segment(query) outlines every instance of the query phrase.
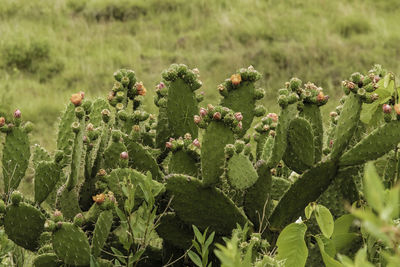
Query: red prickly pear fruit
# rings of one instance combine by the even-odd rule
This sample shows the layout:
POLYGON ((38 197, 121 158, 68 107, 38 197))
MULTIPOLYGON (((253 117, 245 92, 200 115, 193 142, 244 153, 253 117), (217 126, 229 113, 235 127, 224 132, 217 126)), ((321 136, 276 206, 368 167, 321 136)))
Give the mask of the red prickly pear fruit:
POLYGON ((120 158, 124 160, 127 160, 129 157, 128 152, 125 151, 120 153, 120 158))
POLYGON ((198 139, 197 138, 193 140, 192 144, 196 147, 200 148, 200 143, 198 139))
POLYGON ((386 114, 390 114, 392 110, 391 106, 387 104, 384 104, 382 107, 384 113, 386 114))
POLYGON ((0 117, 0 127, 4 126, 5 124, 5 118, 4 117, 0 117))
POLYGON ((194 121, 197 125, 198 124, 201 122, 201 117, 197 115, 194 115, 194 121))
POLYGON ((166 142, 165 146, 167 147, 165 148, 171 149, 172 147, 172 143, 170 142, 166 142))
POLYGON ((201 117, 205 117, 208 113, 208 111, 204 108, 200 108, 200 112, 199 113, 201 117))
POLYGON ((82 96, 80 93, 75 93, 77 94, 72 94, 71 98, 70 99, 71 103, 72 103, 76 106, 78 106, 82 104, 83 97, 82 96))
POLYGON ((234 114, 235 117, 237 121, 241 121, 243 118, 243 116, 241 112, 238 112, 234 114))
POLYGON ((13 118, 20 118, 22 114, 20 110, 18 109, 17 108, 14 112, 13 116, 15 117, 13 118))
POLYGON ((242 80, 241 75, 239 74, 233 74, 230 79, 233 85, 239 85, 242 80))
POLYGON ((216 112, 213 114, 213 118, 216 120, 220 120, 221 118, 221 113, 220 112, 216 112))

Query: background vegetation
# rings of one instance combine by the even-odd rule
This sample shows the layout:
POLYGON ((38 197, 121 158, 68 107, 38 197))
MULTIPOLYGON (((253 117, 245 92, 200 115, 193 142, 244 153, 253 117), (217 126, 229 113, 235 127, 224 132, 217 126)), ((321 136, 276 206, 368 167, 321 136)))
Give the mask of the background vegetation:
MULTIPOLYGON (((270 111, 278 110, 273 104, 277 91, 291 76, 297 76, 304 81, 313 81, 324 87, 331 96, 337 99, 342 93, 339 87, 340 81, 356 70, 365 71, 375 63, 380 63, 390 70, 400 73, 400 25, 398 21, 399 1, 324 0, 263 0, 221 0, 217 1, 197 0, 131 0, 2 0, 0 7, 0 113, 10 113, 16 108, 21 108, 25 119, 35 123, 37 129, 33 133, 33 139, 50 149, 54 149, 55 127, 59 115, 71 93, 83 90, 92 97, 106 95, 113 82, 112 73, 122 67, 133 68, 148 89, 146 110, 155 110, 152 100, 154 86, 160 78, 161 71, 176 62, 199 68, 206 93, 205 103, 216 103, 216 86, 238 68, 252 65, 264 75, 260 85, 267 90, 266 104, 270 111)), ((324 108, 327 112, 333 107, 328 105, 324 108)))

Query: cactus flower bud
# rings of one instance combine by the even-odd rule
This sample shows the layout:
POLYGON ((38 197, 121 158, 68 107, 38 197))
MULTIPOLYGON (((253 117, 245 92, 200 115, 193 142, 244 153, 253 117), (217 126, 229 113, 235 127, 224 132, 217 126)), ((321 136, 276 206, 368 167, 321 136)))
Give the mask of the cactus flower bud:
POLYGON ((14 112, 13 116, 15 117, 13 118, 20 118, 22 113, 21 112, 19 109, 16 109, 14 112))
POLYGON ((97 174, 99 176, 103 176, 107 175, 107 173, 104 169, 100 169, 97 174))
POLYGON ((4 117, 0 117, 0 127, 4 126, 5 124, 5 118, 4 117))
POLYGON ((273 130, 270 130, 269 133, 270 136, 274 137, 276 134, 277 133, 273 130))
POLYGON ((208 111, 204 108, 200 108, 200 112, 199 113, 201 117, 205 117, 208 113, 208 111))
POLYGON ((224 154, 225 152, 226 157, 232 157, 234 154, 236 150, 234 145, 232 144, 227 144, 224 149, 224 154))
POLYGON ((213 118, 216 120, 220 120, 221 118, 221 113, 220 112, 216 112, 213 114, 213 118))
POLYGON ((330 117, 334 118, 338 116, 338 113, 336 112, 330 112, 329 116, 330 114, 330 117))
POLYGON ((240 121, 237 125, 237 126, 241 131, 243 127, 242 125, 242 121, 240 121))
POLYGON ((208 111, 212 112, 215 108, 212 104, 208 104, 207 107, 208 111))
POLYGON ((85 96, 85 93, 82 91, 80 91, 79 93, 81 96, 83 100, 85 96))
POLYGON ((241 112, 238 112, 234 114, 235 117, 237 121, 241 121, 243 118, 243 116, 241 112))
POLYGON ((71 98, 70 99, 71 103, 72 103, 76 106, 77 106, 81 105, 83 98, 81 94, 79 93, 75 93, 77 94, 72 94, 71 98))
POLYGON ((103 109, 101 113, 102 114, 102 118, 105 123, 108 123, 110 118, 111 113, 110 110, 106 109, 103 109))
POLYGON ((13 191, 11 195, 11 201, 13 205, 17 205, 21 202, 23 197, 22 198, 22 194, 18 191, 13 191))
POLYGON ((400 104, 395 104, 394 107, 395 111, 397 115, 400 115, 400 104))
POLYGON ((184 136, 184 139, 189 140, 193 139, 192 138, 191 134, 190 133, 186 133, 184 136))
POLYGON ((239 85, 242 80, 241 75, 239 74, 233 74, 230 79, 233 85, 239 85))
POLYGON ((160 90, 164 88, 165 88, 165 84, 162 82, 161 82, 156 86, 156 90, 160 90))
POLYGON ((120 158, 126 160, 129 158, 128 152, 125 151, 120 153, 120 158))
POLYGON ((194 115, 194 121, 197 125, 198 124, 201 122, 201 117, 197 115, 194 115))
POLYGON ((318 93, 317 97, 317 101, 319 102, 323 102, 325 99, 325 97, 322 91, 318 93))
MULTIPOLYGON (((382 107, 384 113, 386 114, 390 114, 392 110, 391 106, 387 104, 384 104, 382 107)), ((397 111, 396 112, 397 114, 397 111)))
POLYGON ((172 142, 166 142, 165 147, 168 149, 172 149, 172 145, 173 147, 172 142))
POLYGON ((80 123, 78 122, 73 122, 71 125, 72 129, 74 133, 79 133, 80 129, 80 123))
POLYGON ((80 213, 76 214, 73 220, 74 225, 79 227, 83 225, 84 219, 83 215, 81 214, 83 213, 80 213))
POLYGON ((200 148, 200 143, 198 139, 197 138, 193 140, 192 144, 196 147, 200 148))
POLYGON ((269 113, 268 112, 267 117, 272 119, 273 122, 277 122, 278 120, 278 115, 275 113, 269 113))
POLYGON ((53 214, 52 219, 55 222, 60 222, 64 220, 63 215, 64 214, 60 213, 62 212, 56 209, 53 214))
POLYGON ((136 89, 139 95, 145 96, 147 91, 142 82, 139 82, 135 84, 136 89))
POLYGON ((81 107, 79 106, 75 108, 75 114, 78 119, 82 119, 85 113, 84 109, 81 107))
POLYGON ((105 194, 103 193, 99 194, 98 194, 94 196, 92 196, 93 201, 98 204, 102 204, 105 200, 105 194))

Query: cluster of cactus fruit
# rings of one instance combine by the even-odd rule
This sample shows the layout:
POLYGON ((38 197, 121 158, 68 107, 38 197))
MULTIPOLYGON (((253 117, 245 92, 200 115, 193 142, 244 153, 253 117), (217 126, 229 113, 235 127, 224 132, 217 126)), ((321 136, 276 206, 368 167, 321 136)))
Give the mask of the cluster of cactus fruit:
MULTIPOLYGON (((93 257, 102 266, 113 266, 113 246, 129 252, 135 249, 135 242, 128 248, 120 245, 121 233, 119 226, 123 223, 115 210, 123 208, 125 197, 119 185, 127 176, 134 185, 150 176, 157 190, 156 203, 160 217, 156 231, 163 245, 146 247, 153 255, 140 262, 143 266, 152 266, 180 256, 190 247, 192 238, 191 225, 195 225, 203 231, 207 228, 216 233, 216 239, 230 234, 237 224, 250 226, 252 232, 263 228, 262 237, 274 245, 278 232, 301 216, 308 203, 316 201, 332 209, 335 218, 344 213, 344 202, 353 203, 359 199, 358 177, 361 166, 366 162, 384 156, 396 148, 400 140, 400 114, 400 106, 396 102, 396 93, 382 106, 385 120, 371 131, 360 120, 360 114, 364 103, 368 104, 380 98, 376 92, 387 72, 377 65, 366 76, 356 72, 343 85, 345 95, 336 111, 331 113, 331 124, 325 132, 320 107, 329 101, 321 88, 312 83, 303 84, 301 80, 292 78, 279 93, 280 114, 267 113, 264 107, 255 103, 264 97, 264 91, 254 85, 262 76, 252 67, 241 69, 217 87, 222 97, 218 105, 197 106, 203 99, 203 94, 194 92, 202 86, 198 70, 174 64, 162 74, 163 80, 155 87, 155 103, 159 109, 157 117, 144 111, 141 104, 147 89, 137 79, 134 71, 121 69, 114 74, 115 83, 107 99, 86 100, 83 93, 73 94, 60 120, 56 151, 50 153, 38 145, 31 147, 28 135, 32 128, 31 123, 22 121, 21 111, 17 110, 9 121, 0 117, 0 131, 6 135, 2 154, 3 184, 0 206, 0 223, 9 238, 21 247, 36 252, 35 266, 89 266, 93 257), (29 165, 34 169, 34 200, 22 195, 17 189, 26 174, 29 165), (262 117, 254 127, 254 131, 250 129, 256 117, 262 117)), ((143 194, 138 194, 139 202, 144 200, 143 194)))

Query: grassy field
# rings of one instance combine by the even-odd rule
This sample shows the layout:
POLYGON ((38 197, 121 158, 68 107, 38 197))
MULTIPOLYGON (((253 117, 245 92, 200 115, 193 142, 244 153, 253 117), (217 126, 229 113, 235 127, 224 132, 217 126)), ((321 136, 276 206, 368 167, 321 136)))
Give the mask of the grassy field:
MULTIPOLYGON (((222 0, 218 1, 194 0, 139 0, 135 1, 121 0, 2 0, 0 8, 0 112, 9 114, 16 108, 21 108, 24 118, 35 123, 36 127, 33 133, 33 140, 51 149, 55 147, 55 141, 57 119, 71 93, 83 90, 90 97, 106 95, 113 82, 112 73, 120 67, 133 68, 148 89, 146 110, 155 112, 152 98, 154 85, 159 81, 162 70, 175 62, 199 68, 206 93, 205 103, 217 103, 216 86, 238 68, 252 65, 264 75, 259 85, 267 90, 266 105, 269 111, 276 111, 275 99, 277 90, 293 75, 305 81, 312 81, 324 87, 335 101, 340 95, 340 81, 348 77, 353 71, 366 71, 375 63, 380 63, 390 70, 400 73, 400 26, 398 22, 399 1, 295 0, 280 1, 276 0, 222 0)), ((334 101, 324 109, 329 112, 334 101)))

